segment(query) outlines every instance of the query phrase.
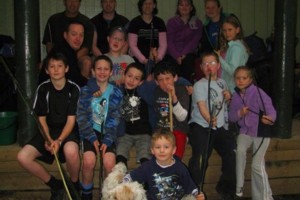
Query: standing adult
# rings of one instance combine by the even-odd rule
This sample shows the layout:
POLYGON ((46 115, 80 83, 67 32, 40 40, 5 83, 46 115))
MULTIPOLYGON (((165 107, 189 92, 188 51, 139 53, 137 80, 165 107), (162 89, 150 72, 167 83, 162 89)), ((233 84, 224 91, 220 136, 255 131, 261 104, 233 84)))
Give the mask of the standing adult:
POLYGON ((196 16, 196 10, 192 0, 177 0, 177 8, 176 15, 168 20, 167 25, 167 51, 170 58, 173 62, 175 61, 178 66, 178 75, 185 78, 191 82, 193 82, 194 66, 194 62, 196 58, 196 50, 202 35, 202 23, 200 19, 196 16))
MULTIPOLYGON (((99 55, 108 53, 109 51, 109 47, 108 40, 107 38, 111 29, 118 26, 124 27, 125 29, 128 24, 129 20, 125 17, 117 13, 116 10, 117 3, 116 0, 101 0, 101 2, 102 12, 101 12, 92 18, 91 21, 94 25, 96 30, 95 30, 93 42, 93 53, 95 56, 99 56, 99 55)), ((126 55, 128 50, 128 45, 126 42, 126 46, 123 47, 122 52, 126 55)))
POLYGON ((128 39, 129 43, 130 51, 135 60, 140 63, 145 65, 149 64, 149 60, 153 60, 157 63, 163 59, 166 53, 167 47, 167 40, 166 27, 164 21, 160 18, 155 15, 158 13, 157 4, 157 0, 138 0, 138 8, 141 15, 134 18, 130 23, 128 31, 128 39))
MULTIPOLYGON (((67 59, 68 64, 69 68, 68 72, 66 74, 66 78, 76 83, 80 86, 84 86, 88 80, 80 73, 80 69, 78 63, 77 51, 80 50, 84 40, 84 31, 85 33, 84 25, 79 22, 72 21, 69 25, 68 25, 66 29, 63 33, 63 40, 59 43, 55 44, 54 46, 49 53, 49 54, 54 53, 62 53, 67 59)), ((39 83, 40 83, 48 79, 49 77, 46 73, 44 69, 42 69, 39 76, 39 83)), ((45 67, 44 65, 43 68, 45 67)))
POLYGON ((92 47, 92 44, 94 29, 93 25, 88 17, 80 13, 79 11, 81 0, 63 0, 65 8, 64 12, 57 13, 53 15, 48 19, 44 32, 43 43, 46 47, 47 53, 49 53, 54 46, 54 45, 59 44, 64 41, 64 32, 66 28, 70 23, 70 22, 75 21, 79 22, 84 25, 85 32, 84 33, 84 40, 80 48, 76 52, 78 60, 83 64, 81 71, 84 76, 89 77, 91 65, 89 61, 88 55, 92 47))
POLYGON ((210 51, 219 50, 219 42, 220 28, 223 22, 223 21, 228 14, 225 14, 222 10, 222 8, 219 0, 205 0, 204 2, 206 18, 204 22, 203 35, 201 39, 200 52, 201 54, 205 51, 210 51))

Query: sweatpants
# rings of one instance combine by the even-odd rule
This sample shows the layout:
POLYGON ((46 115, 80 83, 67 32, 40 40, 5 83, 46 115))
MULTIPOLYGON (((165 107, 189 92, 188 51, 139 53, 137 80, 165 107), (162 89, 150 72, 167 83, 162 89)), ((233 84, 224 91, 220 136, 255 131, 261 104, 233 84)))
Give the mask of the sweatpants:
POLYGON ((255 137, 251 137, 247 135, 243 134, 239 134, 237 138, 236 166, 236 172, 237 182, 236 191, 240 191, 240 188, 244 186, 244 181, 245 177, 244 176, 246 164, 247 149, 252 145, 253 153, 255 153, 252 159, 251 170, 251 180, 252 200, 273 200, 272 193, 269 183, 267 174, 265 168, 265 161, 264 157, 270 142, 270 138, 255 137))

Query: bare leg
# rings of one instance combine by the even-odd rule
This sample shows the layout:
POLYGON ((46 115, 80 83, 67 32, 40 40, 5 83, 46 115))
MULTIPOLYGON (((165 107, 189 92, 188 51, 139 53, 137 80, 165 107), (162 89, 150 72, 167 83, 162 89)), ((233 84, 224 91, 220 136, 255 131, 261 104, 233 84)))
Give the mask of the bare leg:
POLYGON ((108 174, 113 170, 111 169, 115 166, 116 162, 116 155, 114 153, 108 152, 109 153, 105 153, 103 159, 103 165, 105 170, 104 173, 105 177, 104 178, 108 176, 108 174))
POLYGON ((92 183, 93 181, 94 171, 96 163, 96 158, 95 154, 92 151, 88 151, 83 154, 82 177, 82 183, 86 185, 88 185, 92 183))
POLYGON ((79 179, 80 163, 79 148, 77 143, 71 141, 69 142, 67 142, 64 146, 64 154, 66 158, 66 163, 68 171, 70 175, 72 182, 77 182, 79 179))
POLYGON ((37 149, 30 145, 25 145, 19 152, 17 156, 17 159, 20 165, 30 173, 35 176, 39 178, 44 182, 47 183, 50 179, 50 175, 42 165, 38 163, 35 159, 41 155, 37 150, 37 149))

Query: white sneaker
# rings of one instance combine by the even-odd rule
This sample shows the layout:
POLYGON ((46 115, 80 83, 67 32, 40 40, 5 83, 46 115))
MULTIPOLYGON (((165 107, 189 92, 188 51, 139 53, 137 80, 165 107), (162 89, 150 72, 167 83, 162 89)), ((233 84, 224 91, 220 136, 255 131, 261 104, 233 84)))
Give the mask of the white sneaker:
POLYGON ((236 196, 238 197, 242 197, 243 195, 243 187, 240 187, 236 192, 236 196))

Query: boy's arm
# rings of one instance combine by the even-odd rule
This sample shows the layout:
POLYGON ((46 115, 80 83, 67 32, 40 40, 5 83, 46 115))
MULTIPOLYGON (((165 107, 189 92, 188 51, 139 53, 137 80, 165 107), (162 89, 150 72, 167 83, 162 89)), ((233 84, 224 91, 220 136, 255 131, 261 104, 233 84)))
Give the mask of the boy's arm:
POLYGON ((47 137, 43 139, 45 139, 45 143, 44 143, 46 150, 52 153, 57 153, 60 147, 60 142, 57 140, 53 140, 50 135, 49 130, 49 128, 46 121, 46 116, 41 116, 39 117, 38 118, 40 123, 43 129, 43 137, 47 137))
POLYGON ((123 96, 121 90, 116 87, 115 86, 109 99, 109 104, 108 113, 105 122, 103 139, 102 142, 108 146, 110 146, 115 142, 116 142, 118 127, 120 122, 121 114, 121 107, 123 96))
POLYGON ((199 111, 202 116, 207 122, 209 125, 210 121, 210 114, 205 101, 203 100, 202 100, 197 103, 199 111))
POLYGON ((189 101, 189 97, 185 89, 186 88, 181 87, 174 87, 174 91, 175 89, 178 91, 174 93, 172 98, 173 108, 173 113, 178 121, 182 122, 183 121, 187 118, 188 114, 189 101))
POLYGON ((46 121, 46 116, 38 116, 39 123, 40 123, 43 129, 45 135, 42 136, 46 136, 45 141, 46 142, 48 141, 52 143, 53 141, 53 140, 50 135, 49 132, 49 128, 46 121))
POLYGON ((74 116, 69 116, 67 117, 67 121, 59 137, 54 140, 51 141, 51 145, 46 145, 50 147, 51 152, 52 150, 56 153, 57 153, 63 142, 65 138, 67 138, 72 131, 74 127, 76 119, 77 118, 73 115, 74 116))
POLYGON ((80 137, 88 140, 93 144, 94 141, 97 140, 97 137, 93 129, 91 122, 92 114, 89 112, 92 112, 90 107, 91 95, 88 94, 89 92, 86 86, 82 88, 77 106, 77 119, 79 130, 80 137))
POLYGON ((60 143, 66 139, 72 131, 74 128, 76 120, 76 116, 74 115, 70 115, 67 117, 67 121, 60 135, 57 139, 60 143))
POLYGON ((193 84, 186 79, 182 77, 178 77, 178 80, 176 82, 177 84, 185 86, 193 86, 193 84))

